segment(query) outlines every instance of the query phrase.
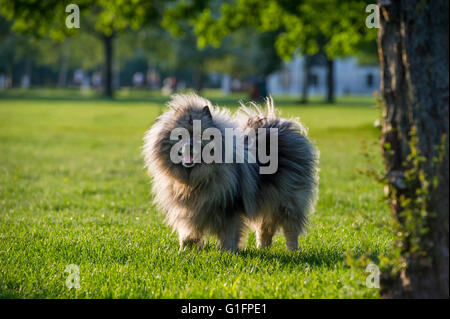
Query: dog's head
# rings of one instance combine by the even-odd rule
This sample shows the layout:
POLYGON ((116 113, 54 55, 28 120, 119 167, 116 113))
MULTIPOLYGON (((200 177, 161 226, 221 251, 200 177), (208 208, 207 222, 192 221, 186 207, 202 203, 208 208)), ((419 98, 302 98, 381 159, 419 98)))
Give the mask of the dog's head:
POLYGON ((202 140, 203 132, 209 128, 217 128, 214 119, 214 109, 211 102, 194 94, 186 95, 173 95, 168 105, 170 109, 157 118, 155 123, 145 136, 144 155, 146 161, 146 165, 153 175, 162 173, 174 178, 183 183, 192 183, 206 177, 211 172, 211 164, 208 164, 201 160, 201 153, 206 145, 210 143, 222 143, 222 141, 210 140, 202 140))

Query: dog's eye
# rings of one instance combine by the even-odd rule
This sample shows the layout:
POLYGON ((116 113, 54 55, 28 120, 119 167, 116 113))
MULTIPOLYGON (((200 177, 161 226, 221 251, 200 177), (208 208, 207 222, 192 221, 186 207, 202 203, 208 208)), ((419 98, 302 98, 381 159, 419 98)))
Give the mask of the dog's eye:
POLYGON ((180 155, 182 155, 182 151, 181 149, 178 151, 178 155, 182 156, 180 155))

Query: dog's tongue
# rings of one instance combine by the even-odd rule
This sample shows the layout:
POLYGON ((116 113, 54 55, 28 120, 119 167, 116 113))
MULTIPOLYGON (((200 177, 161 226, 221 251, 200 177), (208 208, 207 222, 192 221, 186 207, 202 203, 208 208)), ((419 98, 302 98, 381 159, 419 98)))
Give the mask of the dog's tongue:
POLYGON ((192 163, 193 159, 193 155, 192 157, 189 153, 185 153, 184 156, 184 162, 189 164, 192 163))

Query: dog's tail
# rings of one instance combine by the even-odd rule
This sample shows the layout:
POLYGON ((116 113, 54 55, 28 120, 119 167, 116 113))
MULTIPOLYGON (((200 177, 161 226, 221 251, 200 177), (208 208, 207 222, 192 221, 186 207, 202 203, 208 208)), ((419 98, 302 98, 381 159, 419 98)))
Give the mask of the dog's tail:
POLYGON ((242 102, 240 102, 240 109, 238 110, 238 114, 242 116, 245 116, 249 118, 257 117, 262 118, 271 118, 269 119, 276 118, 276 117, 273 99, 270 95, 265 99, 265 103, 266 109, 263 108, 257 104, 253 102, 249 102, 247 106, 242 102))
MULTIPOLYGON (((256 129, 259 127, 271 127, 270 123, 290 122, 294 127, 295 125, 297 131, 307 138, 308 132, 307 128, 302 125, 298 117, 293 117, 286 119, 281 118, 281 114, 276 110, 274 106, 274 102, 273 97, 269 95, 265 100, 265 108, 259 105, 254 102, 249 102, 247 105, 240 101, 240 107, 237 112, 236 116, 241 123, 245 128, 252 128, 256 129)), ((273 128, 277 125, 272 125, 273 128)))
MULTIPOLYGON (((261 176, 262 180, 274 185, 285 191, 299 194, 303 197, 304 202, 303 206, 307 211, 312 212, 317 198, 318 180, 318 169, 319 153, 315 146, 308 138, 308 131, 302 124, 298 118, 292 118, 284 119, 276 112, 272 97, 267 97, 264 109, 253 102, 248 106, 242 104, 237 114, 241 123, 247 131, 251 129, 255 132, 256 137, 256 141, 259 141, 258 134, 263 128, 269 135, 271 127, 277 129, 278 150, 278 170, 273 174, 261 176)), ((266 137, 266 150, 272 151, 269 142, 269 138, 266 137)), ((257 148, 261 146, 257 144, 257 148)))

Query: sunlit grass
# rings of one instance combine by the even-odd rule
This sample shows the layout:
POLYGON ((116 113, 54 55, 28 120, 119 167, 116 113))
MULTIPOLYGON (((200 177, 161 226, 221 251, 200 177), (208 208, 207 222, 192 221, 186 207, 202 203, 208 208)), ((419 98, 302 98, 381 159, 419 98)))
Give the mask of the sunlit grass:
MULTIPOLYGON (((340 99, 337 105, 324 105, 318 97, 309 105, 295 105, 295 99, 274 99, 286 116, 300 116, 321 152, 320 195, 316 213, 311 217, 309 229, 300 239, 300 252, 286 252, 283 236, 277 236, 273 247, 265 251, 256 250, 254 235, 250 236, 248 248, 238 255, 219 252, 212 238, 204 250, 179 253, 176 236, 163 222, 161 214, 151 206, 150 185, 144 170, 140 150, 143 135, 163 108, 162 103, 166 98, 162 96, 119 92, 118 99, 111 101, 100 98, 92 100, 75 96, 72 100, 64 99, 64 92, 47 91, 36 95, 32 92, 0 96, 0 297, 42 298, 179 298, 218 298, 229 297, 252 298, 343 298, 378 297, 378 290, 365 287, 365 269, 346 266, 345 253, 387 254, 392 244, 392 236, 388 227, 389 212, 381 200, 382 190, 374 181, 357 173, 356 169, 366 167, 361 151, 360 140, 365 139, 376 158, 375 165, 382 168, 377 141, 379 133, 372 125, 379 113, 372 107, 374 99, 370 97, 351 97, 340 99), (65 285, 65 267, 74 263, 80 267, 80 289, 68 289, 65 285)), ((231 106, 244 96, 224 97, 214 92, 207 92, 214 102, 231 106)))

